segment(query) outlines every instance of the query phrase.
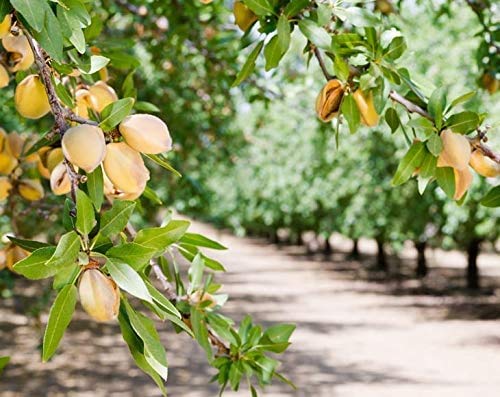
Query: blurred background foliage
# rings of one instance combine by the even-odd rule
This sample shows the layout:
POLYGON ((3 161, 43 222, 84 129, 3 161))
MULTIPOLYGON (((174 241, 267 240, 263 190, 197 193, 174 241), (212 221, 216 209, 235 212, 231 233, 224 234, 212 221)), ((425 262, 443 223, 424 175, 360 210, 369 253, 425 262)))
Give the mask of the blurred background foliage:
MULTIPOLYGON (((169 160, 184 176, 180 178, 157 169, 149 185, 163 202, 186 214, 205 219, 243 234, 262 235, 275 239, 279 230, 286 230, 290 240, 300 242, 303 231, 313 231, 329 251, 328 237, 336 231, 356 241, 363 237, 375 239, 379 248, 378 261, 380 268, 386 267, 385 248, 399 249, 404 241, 412 240, 420 254, 418 275, 426 274, 424 251, 427 246, 461 249, 469 253, 469 287, 477 286, 477 272, 474 256, 481 244, 491 250, 498 237, 500 209, 479 208, 478 200, 487 189, 477 183, 461 206, 448 200, 434 182, 420 196, 415 180, 395 189, 389 185, 399 159, 408 147, 401 134, 392 135, 385 124, 350 135, 345 127, 337 137, 335 128, 315 120, 314 101, 323 81, 315 61, 307 65, 301 53, 305 43, 296 35, 281 67, 266 73, 263 67, 238 89, 230 87, 247 53, 231 12, 232 1, 214 1, 208 4, 198 0, 102 1, 96 9, 102 22, 85 33, 95 51, 113 60, 110 83, 121 96, 135 96, 144 101, 135 108, 158 113, 168 124, 175 143, 174 151, 169 154, 169 160)), ((409 40, 403 62, 423 85, 447 86, 451 99, 476 86, 483 74, 481 48, 483 40, 479 18, 465 2, 400 1, 399 12, 386 16, 409 40)), ((465 105, 471 110, 489 112, 488 123, 498 128, 500 113, 499 97, 479 88, 476 98, 465 105)), ((16 116, 10 94, 3 94, 0 100, 0 125, 10 130, 24 131, 31 129, 16 116)), ((153 201, 141 201, 144 220, 155 216, 153 201)), ((492 146, 499 148, 500 139, 492 133, 492 146)))

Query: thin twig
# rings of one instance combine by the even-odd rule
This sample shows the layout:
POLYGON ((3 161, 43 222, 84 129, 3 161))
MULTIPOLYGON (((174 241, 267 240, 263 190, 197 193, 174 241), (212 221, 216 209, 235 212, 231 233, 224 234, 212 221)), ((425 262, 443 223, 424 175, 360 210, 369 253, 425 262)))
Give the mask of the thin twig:
POLYGON ((432 121, 434 121, 431 115, 426 111, 419 106, 412 102, 393 90, 391 90, 389 94, 389 98, 398 103, 402 105, 411 113, 416 113, 432 121))
POLYGON ((319 49, 315 46, 313 48, 313 52, 318 61, 320 67, 323 73, 323 74, 327 81, 332 79, 335 77, 329 73, 323 58, 319 49))
POLYGON ((72 111, 66 108, 65 117, 67 120, 76 122, 80 124, 86 124, 96 126, 100 125, 99 124, 98 122, 81 117, 76 114, 72 111))

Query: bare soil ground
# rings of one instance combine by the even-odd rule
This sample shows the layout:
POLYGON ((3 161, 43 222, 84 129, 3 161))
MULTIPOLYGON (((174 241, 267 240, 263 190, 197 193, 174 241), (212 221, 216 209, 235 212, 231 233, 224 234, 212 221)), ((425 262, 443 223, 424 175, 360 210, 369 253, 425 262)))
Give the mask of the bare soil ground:
MULTIPOLYGON (((412 257, 404 251, 402 261, 391 258, 393 272, 389 277, 371 270, 373 247, 365 241, 360 245, 364 255, 360 261, 349 260, 345 253, 337 251, 330 257, 305 255, 303 248, 270 245, 262 240, 237 238, 196 222, 195 228, 223 242, 231 250, 213 255, 227 264, 228 272, 220 277, 231 298, 223 311, 239 320, 248 312, 259 322, 269 325, 279 322, 297 322, 297 330, 292 339, 293 345, 283 357, 283 370, 300 388, 296 392, 283 385, 274 385, 265 390, 264 396, 329 397, 415 397, 468 397, 475 394, 484 397, 498 397, 500 392, 500 291, 498 278, 499 256, 485 255, 480 257, 481 271, 485 274, 482 293, 469 293, 463 287, 464 258, 458 253, 435 252, 430 255, 432 268, 429 279, 422 282, 411 278, 412 257)), ((10 355, 13 359, 0 378, 0 397, 104 396, 160 396, 155 385, 135 367, 121 338, 117 324, 101 325, 90 321, 83 311, 79 309, 57 355, 50 363, 42 364, 38 350, 42 328, 22 314, 24 308, 37 300, 41 290, 24 281, 16 287, 16 298, 0 301, 0 355, 10 355)), ((204 363, 204 354, 186 335, 176 336, 168 326, 159 324, 170 362, 169 395, 173 397, 212 397, 217 395, 217 386, 208 382, 213 373, 204 363)), ((246 390, 228 396, 249 396, 246 390)), ((347 248, 344 242, 338 241, 337 247, 347 248)))

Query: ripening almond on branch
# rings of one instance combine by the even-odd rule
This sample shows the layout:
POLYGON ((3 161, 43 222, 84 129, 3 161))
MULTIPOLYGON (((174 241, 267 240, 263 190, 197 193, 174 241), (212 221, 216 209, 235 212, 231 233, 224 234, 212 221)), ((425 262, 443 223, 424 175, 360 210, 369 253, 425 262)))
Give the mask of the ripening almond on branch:
POLYGON ((84 271, 80 278, 78 290, 81 304, 85 311, 95 320, 99 322, 107 322, 117 318, 120 302, 120 295, 119 290, 115 282, 110 278, 106 276, 98 269, 89 269, 84 271))
POLYGON ((0 22, 0 39, 2 39, 8 35, 10 34, 11 26, 11 19, 12 19, 10 14, 7 14, 4 18, 2 22, 0 22))
POLYGON ((31 179, 22 179, 19 181, 18 190, 20 195, 27 200, 32 201, 38 201, 44 197, 44 190, 42 185, 39 180, 31 179))
POLYGON ((367 94, 360 89, 359 89, 354 92, 353 97, 356 103, 360 113, 363 124, 370 127, 376 126, 378 123, 379 117, 376 111, 373 100, 373 95, 371 92, 367 94))
POLYGON ((8 60, 9 68, 11 72, 23 71, 29 69, 33 65, 34 61, 34 56, 28 40, 25 35, 6 35, 2 40, 2 44, 5 49, 9 54, 8 60))
POLYGON ((103 162, 104 171, 111 182, 116 189, 124 193, 139 194, 143 192, 149 179, 149 172, 145 165, 140 153, 130 147, 124 142, 117 142, 108 144, 105 158, 103 162))
POLYGON ((165 152, 171 150, 172 146, 172 140, 167 125, 159 118, 155 116, 147 114, 135 114, 125 118, 119 126, 119 130, 128 145, 139 152, 149 154, 156 154, 165 152))
POLYGON ((334 79, 327 82, 321 90, 318 95, 316 101, 316 112, 318 117, 321 121, 326 122, 331 121, 338 113, 339 108, 344 94, 344 86, 338 79, 334 79))
POLYGON ((62 161, 54 167, 50 174, 50 184, 52 192, 56 195, 63 195, 69 193, 71 190, 71 182, 67 170, 66 165, 62 161))
POLYGON ((2 64, 0 64, 0 88, 3 88, 8 86, 10 80, 8 72, 2 64))
POLYGON ((118 100, 118 97, 114 89, 104 82, 102 81, 98 81, 88 89, 90 96, 89 98, 91 106, 94 110, 100 113, 106 106, 118 100))
POLYGON ((24 117, 31 119, 37 119, 42 117, 50 111, 50 106, 44 85, 42 83, 38 75, 29 75, 18 84, 15 91, 15 103, 17 111, 24 117))
POLYGON ((455 133, 448 129, 443 131, 442 131, 440 136, 442 141, 443 148, 438 158, 437 167, 451 167, 458 170, 463 170, 468 166, 471 156, 471 148, 467 138, 463 135, 455 133))
POLYGON ((500 165, 488 157, 486 157, 480 150, 476 150, 472 152, 470 159, 469 164, 479 175, 486 177, 495 177, 500 176, 500 165))
POLYGON ((97 126, 82 124, 68 129, 64 134, 62 140, 62 150, 65 156, 71 163, 87 172, 91 172, 99 166, 105 157, 106 151, 106 144, 103 131, 97 126))

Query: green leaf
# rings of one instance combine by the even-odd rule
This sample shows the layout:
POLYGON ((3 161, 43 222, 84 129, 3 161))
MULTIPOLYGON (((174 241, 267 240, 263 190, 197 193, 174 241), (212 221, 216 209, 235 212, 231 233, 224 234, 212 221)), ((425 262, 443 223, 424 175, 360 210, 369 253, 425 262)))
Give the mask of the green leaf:
POLYGON ((190 225, 189 221, 173 220, 163 227, 141 229, 134 240, 134 242, 144 246, 153 248, 157 250, 157 252, 162 252, 170 245, 178 241, 184 234, 190 225))
POLYGON ((136 204, 132 201, 118 200, 113 203, 113 207, 108 211, 104 213, 101 219, 100 230, 100 235, 107 237, 121 232, 125 228, 134 209, 136 204))
POLYGON ((408 151, 402 159, 392 180, 391 183, 394 187, 402 184, 409 179, 416 168, 420 167, 425 157, 426 150, 425 149, 425 144, 419 141, 418 142, 414 142, 408 151))
POLYGON ((208 330, 206 324, 204 320, 203 314, 194 307, 191 307, 191 312, 190 310, 191 317, 190 317, 192 329, 196 339, 200 345, 205 351, 208 360, 211 361, 213 354, 208 338, 208 330))
MULTIPOLYGON (((11 4, 7 1, 1 1, 0 4, 0 21, 3 21, 6 15, 12 11, 12 9, 11 4)), ((1 366, 0 369, 1 371, 1 366)))
POLYGON ((64 4, 65 7, 70 15, 79 21, 82 27, 86 27, 90 25, 91 21, 91 18, 86 8, 84 3, 80 0, 61 0, 64 4))
POLYGON ((110 274, 110 275, 120 288, 126 291, 132 295, 138 298, 146 301, 152 303, 152 298, 143 280, 133 268, 126 263, 119 259, 109 258, 106 262, 106 267, 110 274))
POLYGON ((70 231, 62 236, 59 241, 57 245, 56 249, 54 253, 46 265, 48 267, 52 267, 57 270, 68 265, 75 263, 78 257, 80 250, 81 243, 80 238, 75 231, 70 231))
POLYGON ((52 247, 46 247, 40 248, 32 252, 32 254, 24 259, 16 263, 13 268, 18 273, 29 279, 36 280, 47 278, 53 276, 57 272, 57 268, 45 266, 54 253, 56 248, 51 246, 52 247))
POLYGON ((248 77, 253 71, 255 67, 255 63, 258 56, 262 50, 265 41, 260 41, 255 47, 250 54, 248 58, 242 68, 237 75, 235 80, 232 84, 232 87, 236 87, 248 77))
POLYGON ((288 342, 290 337, 294 331, 296 327, 294 324, 279 324, 274 326, 269 327, 264 333, 267 338, 274 343, 283 343, 288 342))
POLYGON ((104 196, 104 189, 103 172, 100 166, 90 173, 87 173, 87 180, 86 184, 89 197, 93 204, 96 210, 99 212, 101 208, 103 202, 104 196))
POLYGON ((182 174, 178 171, 165 160, 162 156, 163 155, 144 154, 145 156, 153 161, 162 167, 173 173, 178 177, 182 177, 182 174))
POLYGON ((441 87, 433 91, 429 100, 428 105, 428 109, 429 113, 434 120, 436 127, 440 130, 442 126, 442 119, 443 115, 446 105, 446 91, 444 87, 441 87))
POLYGON ((155 255, 156 249, 148 247, 135 243, 125 243, 120 245, 113 247, 106 252, 106 256, 112 258, 118 259, 125 262, 131 266, 134 270, 139 271, 143 269, 155 255))
POLYGON ((150 294, 151 294, 153 301, 163 310, 178 318, 178 319, 182 319, 182 316, 173 303, 172 303, 159 291, 153 286, 149 280, 145 280, 146 285, 150 294))
POLYGON ((8 356, 1 356, 0 359, 0 375, 1 375, 4 369, 10 361, 10 357, 8 356))
POLYGON ((268 0, 244 0, 245 5, 257 15, 260 16, 270 15, 274 13, 274 10, 271 4, 268 0))
POLYGON ((332 43, 332 39, 330 35, 321 27, 311 20, 305 19, 298 22, 299 28, 306 38, 310 41, 315 45, 320 48, 329 50, 332 43))
POLYGON ((204 247, 219 250, 226 250, 227 248, 219 243, 204 236, 200 234, 192 233, 185 233, 180 240, 181 244, 182 243, 188 244, 200 247, 204 247))
POLYGON ((464 111, 450 116, 445 125, 455 133, 465 134, 476 129, 480 123, 480 119, 478 114, 474 112, 470 111, 464 111))
POLYGON ((134 109, 138 111, 150 113, 160 113, 161 111, 162 110, 152 103, 144 101, 136 101, 134 105, 134 109))
POLYGON ((83 269, 83 266, 81 266, 77 263, 74 263, 63 268, 56 273, 53 280, 53 289, 58 290, 69 284, 74 284, 83 269))
POLYGON ((351 133, 355 133, 360 125, 360 115, 359 110, 354 99, 352 95, 345 95, 342 102, 341 109, 342 114, 345 118, 348 123, 349 127, 351 133))
POLYGON ((202 281, 204 269, 204 262, 202 256, 198 253, 194 258, 189 269, 189 274, 190 286, 189 291, 190 293, 196 290, 202 286, 202 281))
POLYGON ((147 361, 144 355, 144 344, 133 329, 125 310, 122 304, 118 318, 121 331, 123 337, 128 346, 134 360, 138 367, 152 378, 161 390, 163 395, 166 396, 166 391, 164 383, 162 379, 156 371, 147 361))
POLYGON ((32 240, 28 240, 16 238, 12 236, 7 235, 7 238, 14 244, 30 252, 32 252, 40 248, 47 247, 51 246, 50 245, 50 244, 42 242, 32 240))
POLYGON ((88 196, 82 190, 78 189, 76 195, 76 205, 77 209, 76 226, 77 230, 84 235, 88 235, 94 226, 95 224, 95 217, 94 208, 92 202, 88 196))
POLYGON ((486 207, 500 207, 500 185, 493 187, 483 198, 480 203, 482 205, 486 207))
POLYGON ((264 49, 264 54, 266 61, 265 70, 268 71, 278 66, 283 54, 281 50, 277 34, 271 38, 271 39, 266 45, 264 49))
POLYGON ((112 130, 116 126, 127 116, 128 116, 133 107, 134 103, 134 98, 123 98, 108 105, 103 109, 102 114, 102 120, 99 125, 105 132, 112 130))
POLYGON ((347 81, 347 80, 349 76, 349 66, 341 57, 336 55, 334 59, 334 63, 335 73, 340 80, 347 81))
POLYGON ((155 328, 152 320, 142 314, 135 311, 126 300, 121 300, 124 306, 132 327, 135 332, 144 344, 144 355, 147 361, 162 378, 166 380, 168 373, 168 367, 165 350, 161 343, 159 336, 155 328))
POLYGON ((287 17, 285 15, 281 15, 278 20, 277 27, 277 35, 280 48, 283 55, 287 52, 289 48, 291 39, 291 31, 290 24, 287 17))
POLYGON ((52 58, 58 62, 63 63, 63 37, 60 24, 50 7, 47 7, 47 9, 44 13, 44 19, 43 28, 38 32, 33 32, 33 37, 38 41, 41 46, 49 55, 52 58))
POLYGON ((306 7, 310 4, 310 0, 291 0, 286 6, 284 12, 287 17, 292 17, 296 15, 306 7))
POLYGON ((425 179, 425 178, 429 178, 434 176, 437 164, 437 157, 428 152, 426 152, 424 160, 422 162, 420 169, 419 176, 425 179))
POLYGON ((47 327, 46 327, 43 339, 43 348, 42 357, 44 362, 47 362, 54 354, 64 334, 66 329, 70 323, 75 309, 77 298, 77 288, 73 285, 67 285, 58 294, 51 308, 48 319, 47 327))
POLYGON ((453 168, 449 167, 438 167, 435 172, 435 176, 438 184, 441 188, 446 194, 449 198, 453 198, 455 191, 455 178, 453 168))
MULTIPOLYGON (((10 2, 15 9, 24 17, 32 29, 33 28, 36 32, 40 32, 44 26, 45 16, 48 6, 46 0, 10 0, 10 2)), ((5 0, 1 1, 5 4, 5 0)))
POLYGON ((423 130, 427 136, 428 135, 436 130, 434 124, 429 120, 425 118, 421 117, 420 118, 414 119, 409 120, 406 124, 407 126, 412 127, 423 130))
POLYGON ((386 110, 385 115, 385 120, 391 129, 391 133, 394 133, 398 129, 401 124, 401 122, 399 116, 397 112, 394 108, 390 107, 386 110))
POLYGON ((442 140, 438 134, 432 134, 427 141, 426 144, 427 149, 435 156, 439 156, 443 148, 442 140))
POLYGON ((78 69, 84 74, 90 75, 95 73, 97 72, 106 66, 110 61, 110 59, 106 57, 99 55, 92 55, 90 58, 90 63, 86 64, 80 64, 78 65, 78 69))
POLYGON ((449 110, 461 103, 467 102, 475 96, 477 92, 476 91, 472 91, 458 97, 453 100, 451 104, 448 108, 447 110, 449 110))
POLYGON ((406 43, 404 38, 400 36, 398 36, 393 39, 385 52, 384 56, 388 59, 393 61, 401 57, 404 52, 406 49, 406 43))
POLYGON ((223 265, 219 262, 215 260, 208 257, 199 251, 199 250, 195 245, 187 244, 179 243, 180 252, 188 261, 192 261, 197 254, 200 253, 203 260, 204 260, 205 266, 215 271, 226 271, 223 265))
POLYGON ((66 87, 66 86, 61 83, 56 83, 58 84, 54 84, 55 90, 59 99, 68 107, 70 108, 74 108, 76 106, 75 105, 71 96, 71 95, 66 87))

